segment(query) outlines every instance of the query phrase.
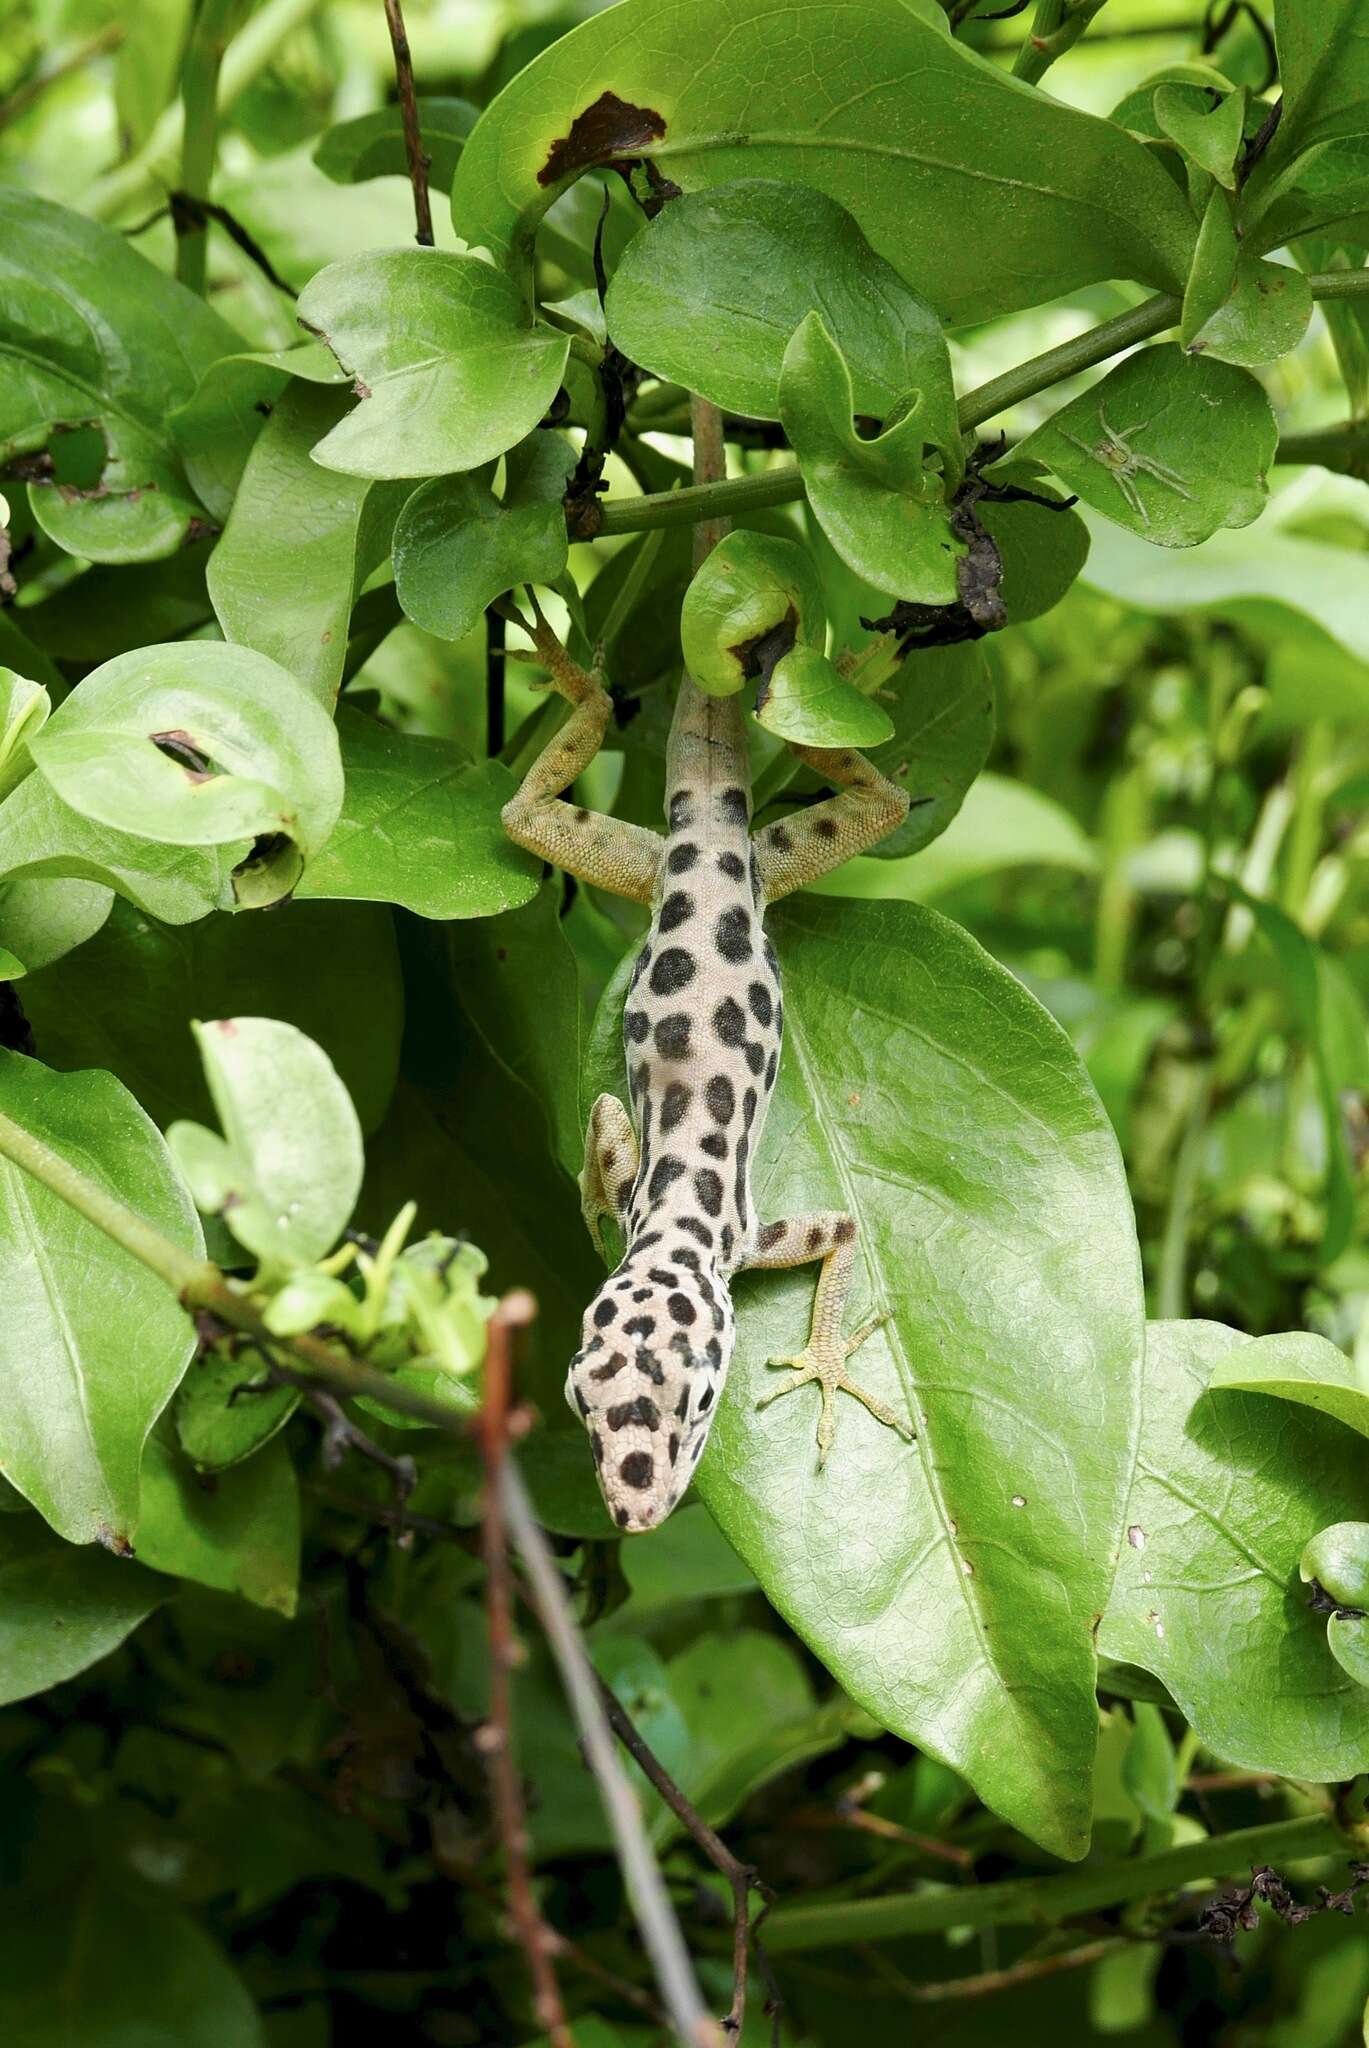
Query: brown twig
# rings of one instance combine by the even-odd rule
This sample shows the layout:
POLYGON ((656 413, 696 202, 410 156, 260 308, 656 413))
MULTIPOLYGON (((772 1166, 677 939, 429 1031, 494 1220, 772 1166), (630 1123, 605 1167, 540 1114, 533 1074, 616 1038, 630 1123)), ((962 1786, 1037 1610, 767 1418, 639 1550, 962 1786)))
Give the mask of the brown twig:
POLYGON ((674 2031, 691 2048, 722 2048, 722 2034, 707 2012, 634 1794, 619 1763, 612 1729, 568 1601, 564 1581, 513 1460, 505 1460, 501 1473, 504 1509, 510 1536, 526 1567, 532 1600, 576 1718, 585 1758, 598 1784, 623 1873, 628 1895, 674 2031))
POLYGON ((508 1443, 513 1331, 527 1327, 537 1312, 531 1295, 522 1290, 506 1295, 489 1322, 484 1370, 484 1396, 477 1432, 486 1472, 483 1502, 483 1549, 487 1572, 486 1605, 491 1668, 489 1720, 476 1738, 487 1764, 496 1821, 504 1853, 510 1913, 533 1980, 536 2021, 555 2048, 574 2048, 552 1961, 553 1939, 539 1912, 532 1885, 523 1799, 513 1744, 511 1674, 520 1654, 512 1626, 513 1594, 504 1517, 502 1477, 508 1443))
POLYGON ((973 1851, 907 1829, 879 1815, 869 1813, 852 1798, 839 1799, 834 1809, 822 1807, 804 1807, 790 1815, 792 1825, 818 1829, 856 1829, 903 1846, 910 1847, 931 1858, 949 1863, 963 1870, 971 1869, 974 1862, 973 1851))
POLYGON ((431 160, 423 151, 410 48, 399 0, 384 0, 386 17, 392 46, 410 180, 413 191, 418 245, 431 247, 434 243, 428 181, 431 160))
POLYGON ((871 1945, 860 1949, 865 1960, 907 2001, 920 2004, 966 2001, 989 1996, 1096 1962, 1108 1954, 1129 1945, 1124 1937, 1096 1940, 1053 1955, 1022 1961, 1004 1968, 953 1979, 919 1983, 910 1979, 871 1945))
POLYGON ((703 1819, 642 1738, 633 1721, 604 1680, 595 1673, 596 1687, 609 1725, 670 1811, 731 1887, 733 1896, 733 2000, 723 2028, 735 2037, 741 2034, 745 2011, 750 1937, 749 1894, 755 1888, 767 1902, 775 1895, 762 1883, 754 1866, 743 1863, 733 1855, 716 1831, 703 1819))

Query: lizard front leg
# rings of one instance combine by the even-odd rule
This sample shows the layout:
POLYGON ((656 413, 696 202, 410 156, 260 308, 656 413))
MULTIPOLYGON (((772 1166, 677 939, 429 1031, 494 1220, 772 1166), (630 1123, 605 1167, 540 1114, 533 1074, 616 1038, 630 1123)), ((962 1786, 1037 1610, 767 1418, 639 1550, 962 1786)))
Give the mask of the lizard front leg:
POLYGON ((612 701, 599 679, 574 661, 555 637, 534 601, 535 625, 517 617, 532 639, 539 660, 548 671, 552 688, 572 705, 572 715, 531 765, 516 795, 503 807, 502 820, 510 839, 561 869, 612 893, 649 905, 653 899, 663 846, 661 836, 638 825, 564 802, 561 796, 587 768, 599 750, 612 713, 612 701))
POLYGON ((603 1221, 607 1216, 622 1225, 640 1166, 637 1139, 625 1108, 615 1096, 604 1092, 593 1103, 587 1129, 584 1162, 580 1179, 582 1211, 587 1227, 601 1259, 608 1263, 603 1237, 603 1221))
POLYGON ((849 1378, 844 1363, 887 1318, 883 1313, 870 1319, 848 1338, 841 1333, 844 1308, 854 1263, 857 1230, 853 1217, 841 1212, 823 1212, 763 1226, 745 1265, 752 1268, 786 1268, 821 1259, 808 1344, 798 1356, 767 1360, 768 1365, 792 1368, 790 1379, 757 1402, 760 1408, 814 1381, 820 1386, 821 1404, 817 1435, 820 1468, 825 1463, 836 1433, 835 1395, 842 1390, 852 1395, 879 1421, 910 1441, 915 1433, 887 1407, 849 1378))
POLYGON ((908 793, 886 778, 860 753, 847 749, 821 749, 794 744, 793 754, 828 782, 837 785, 837 794, 757 833, 753 841, 768 902, 773 902, 822 876, 879 841, 901 824, 909 808, 908 793))

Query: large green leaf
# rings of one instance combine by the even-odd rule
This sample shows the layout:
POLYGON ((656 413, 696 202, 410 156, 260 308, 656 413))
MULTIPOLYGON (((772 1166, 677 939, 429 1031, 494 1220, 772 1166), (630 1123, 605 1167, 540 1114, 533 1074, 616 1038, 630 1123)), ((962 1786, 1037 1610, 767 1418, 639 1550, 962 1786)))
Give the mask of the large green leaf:
MULTIPOLYGON (((1019 985, 954 924, 910 905, 830 905, 802 897, 773 916, 786 987, 786 1053, 754 1180, 759 1213, 768 1218, 841 1207, 857 1218, 862 1246, 847 1324, 887 1308, 892 1320, 860 1349, 852 1368, 864 1387, 912 1419, 919 1440, 910 1446, 848 1399, 825 1471, 816 1466, 816 1402, 801 1393, 758 1412, 769 1357, 798 1351, 809 1329, 813 1270, 738 1282, 739 1344, 698 1489, 772 1602, 854 1698, 885 1726, 953 1765, 992 1808, 1060 1855, 1079 1856, 1087 1845, 1096 1720, 1092 1630, 1111 1586, 1137 1432, 1142 1314, 1137 1251, 1121 1163, 1107 1119, 1065 1036, 1019 985)), ((603 1004, 596 1066, 599 1085, 621 1087, 616 990, 603 1004)))
POLYGON ((953 604, 957 597, 956 565, 965 548, 951 528, 943 474, 925 464, 926 448, 937 444, 941 424, 920 392, 884 431, 866 440, 856 429, 850 371, 819 312, 808 314, 787 345, 781 369, 779 403, 785 429, 798 457, 811 510, 838 555, 865 582, 887 595, 927 604, 953 604))
POLYGON ((54 463, 54 478, 29 485, 30 502, 39 524, 67 552, 99 562, 129 562, 169 554, 201 514, 164 421, 169 408, 188 399, 209 364, 239 345, 237 336, 197 297, 147 262, 123 235, 31 193, 0 186, 0 462, 48 450, 54 463))
POLYGON ((419 477, 478 468, 525 438, 548 411, 560 385, 569 347, 569 337, 543 324, 529 324, 516 289, 504 274, 476 256, 410 248, 361 254, 331 265, 311 281, 299 300, 299 319, 322 337, 355 380, 360 403, 316 446, 315 459, 326 467, 373 478, 419 477))
POLYGON ((140 650, 113 659, 84 680, 30 744, 36 765, 59 799, 97 825, 179 847, 218 847, 255 841, 233 872, 233 894, 246 908, 269 904, 291 892, 307 861, 329 836, 341 808, 343 777, 334 722, 318 701, 280 665, 248 648, 196 641, 140 650))
POLYGON ((497 499, 483 478, 468 474, 437 478, 413 493, 400 514, 394 529, 394 572, 397 596, 407 615, 426 632, 452 640, 462 640, 481 620, 485 607, 520 582, 553 585, 565 570, 568 546, 562 496, 577 456, 563 435, 542 431, 508 454, 505 496, 497 499))
POLYGON ((1278 429, 1261 384, 1241 369, 1162 344, 1135 353, 1028 436, 1015 453, 1044 462, 1073 491, 1117 523, 1163 547, 1191 547, 1224 526, 1242 527, 1259 517, 1267 496, 1267 472, 1274 456, 1278 429))
POLYGON ((266 2037, 247 1989, 208 1936, 189 1918, 134 1902, 126 1882, 115 1882, 111 1873, 92 1872, 86 1880, 64 1886, 57 1897, 29 1887, 0 1927, 0 2030, 12 2048, 154 2048, 266 2048, 266 2037))
MULTIPOLYGON (((138 1473, 144 1442, 186 1367, 194 1344, 192 1325, 165 1284, 47 1188, 9 1163, 0 1163, 0 1435, 0 1470, 70 1542, 127 1547, 134 1538, 138 1507, 138 1473)), ((99 1072, 59 1075, 15 1053, 0 1052, 0 1109, 188 1253, 203 1251, 198 1221, 152 1121, 113 1076, 99 1072)))
POLYGON ((1233 1764, 1321 1783, 1369 1770, 1369 1694, 1342 1671, 1327 1646, 1324 1618, 1310 1609, 1298 1575, 1299 1558, 1311 1537, 1330 1522, 1364 1520, 1369 1512, 1369 1481, 1358 1437, 1331 1418, 1249 1394, 1208 1387, 1215 1367, 1238 1372, 1242 1336, 1222 1325, 1196 1322, 1151 1324, 1146 1349, 1144 1425, 1117 1581, 1099 1636, 1100 1653, 1160 1677, 1205 1746, 1233 1764))
POLYGON ((77 1547, 54 1534, 36 1515, 10 1514, 0 1518, 0 1705, 42 1692, 82 1671, 117 1647, 166 1597, 171 1589, 137 1565, 96 1548, 77 1547))
POLYGON ((402 499, 402 486, 376 485, 322 467, 311 458, 312 447, 342 418, 347 402, 336 390, 296 380, 277 401, 248 458, 227 526, 208 567, 209 592, 226 639, 269 656, 329 705, 342 678, 351 608, 368 576, 388 554, 394 518, 402 499))
POLYGON ((265 1263, 310 1264, 332 1250, 351 1216, 362 1178, 363 1152, 360 1128, 351 1100, 326 1054, 302 1032, 278 1019, 240 1016, 196 1025, 196 1037, 223 1137, 190 1122, 173 1124, 167 1138, 202 1210, 223 1215, 236 1239, 265 1263))
POLYGON ((394 903, 427 918, 446 919, 488 916, 531 900, 537 889, 541 864, 507 839, 499 815, 517 787, 508 770, 496 760, 472 764, 463 750, 451 741, 398 732, 344 705, 337 722, 347 780, 342 813, 327 843, 306 873, 298 895, 394 903))
MULTIPOLYGON (((240 1595, 256 1604, 289 1616, 295 1612, 299 1572, 300 1504, 294 1469, 284 1443, 278 1438, 249 1460, 224 1471, 199 1476, 159 1434, 149 1439, 142 1468, 142 1502, 137 1549, 139 1559, 156 1570, 240 1595)), ((237 1374, 241 1379, 250 1368, 240 1361, 237 1374)))
POLYGON ((176 1117, 209 1121, 213 1109, 190 1025, 197 1016, 267 1015, 292 1024, 320 1045, 337 1068, 367 1132, 379 1124, 394 1086, 404 1012, 392 921, 384 911, 367 905, 305 905, 294 901, 263 917, 212 916, 190 925, 167 927, 119 902, 98 935, 58 964, 27 978, 23 1003, 48 1064, 64 1069, 98 1066, 114 1072, 163 1128, 176 1117))
MULTIPOLYGON (((787 0, 745 0, 721 22, 712 0, 625 0, 567 34, 522 71, 490 106, 469 138, 453 186, 453 219, 460 236, 527 265, 537 221, 564 186, 585 169, 608 162, 652 166, 658 195, 664 178, 690 192, 743 178, 787 179, 814 188, 847 207, 872 245, 946 317, 955 322, 977 320, 1059 295, 1079 283, 1125 275, 1172 291, 1183 281, 1194 226, 1175 184, 1131 135, 1017 84, 952 40, 927 12, 884 0, 818 0, 797 10, 787 0)), ((633 174, 649 197, 652 171, 633 174)))
POLYGON ((780 370, 788 340, 810 311, 820 310, 850 367, 856 413, 882 421, 915 390, 925 392, 929 414, 955 430, 955 398, 946 343, 935 313, 871 247, 845 208, 803 185, 751 180, 674 201, 626 248, 604 302, 610 334, 631 360, 742 415, 777 420, 780 370))

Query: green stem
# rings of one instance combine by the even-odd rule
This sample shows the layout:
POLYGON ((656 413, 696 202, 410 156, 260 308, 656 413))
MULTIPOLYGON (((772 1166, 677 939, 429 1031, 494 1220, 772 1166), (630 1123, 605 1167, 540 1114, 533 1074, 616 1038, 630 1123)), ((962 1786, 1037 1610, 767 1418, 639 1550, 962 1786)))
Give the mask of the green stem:
POLYGON ((1281 1868, 1290 1863, 1331 1855, 1346 1846, 1333 1820, 1321 1815, 1257 1826, 1130 1861, 1067 1871, 1057 1875, 856 1900, 818 1901, 775 1910, 765 1920, 765 1946, 773 1954, 903 1938, 962 1926, 1053 1925, 1072 1917, 1167 1892, 1201 1879, 1247 1874, 1251 1865, 1267 1863, 1281 1868))
POLYGON ((41 1183, 161 1279, 187 1310, 202 1310, 249 1337, 268 1354, 282 1354, 311 1379, 344 1396, 367 1395, 435 1427, 465 1436, 466 1419, 448 1406, 395 1385, 390 1375, 374 1370, 309 1334, 283 1338, 270 1330, 250 1298, 233 1287, 213 1262, 186 1252, 29 1131, 0 1112, 0 1154, 41 1183))
POLYGON ((790 465, 743 478, 687 487, 604 504, 598 535, 610 535, 659 527, 688 525, 717 516, 736 514, 795 500, 805 495, 799 467, 790 465))
MULTIPOLYGON (((217 142, 217 90, 227 44, 227 27, 238 0, 202 0, 192 27, 182 72, 181 98, 183 114, 179 190, 190 201, 207 201, 210 195, 217 142)), ((208 224, 204 218, 184 220, 174 215, 177 236, 176 275, 184 285, 203 297, 206 283, 208 224)))
MULTIPOLYGON (((183 142, 186 110, 179 99, 163 112, 146 143, 133 157, 95 182, 77 203, 80 209, 97 219, 107 220, 135 205, 144 205, 160 196, 173 179, 183 142)), ((264 0, 226 50, 218 81, 217 106, 221 115, 274 58, 280 46, 318 10, 322 0, 264 0)))
POLYGON ((1347 420, 1318 430, 1281 436, 1275 460, 1283 464, 1313 464, 1369 482, 1369 421, 1347 420))
POLYGON ((1156 1286, 1156 1316, 1163 1320, 1181 1319, 1186 1315, 1188 1302, 1187 1269, 1191 1217, 1201 1178, 1203 1148, 1213 1095, 1213 1072, 1209 1065, 1193 1075, 1193 1093, 1174 1169, 1161 1243, 1156 1286))
POLYGON ((1279 893, 1282 907, 1294 921, 1300 923, 1310 884, 1321 851, 1328 769, 1334 754, 1334 732, 1328 721, 1316 720, 1306 730, 1297 755, 1293 777, 1293 812, 1285 848, 1283 884, 1279 893))
MULTIPOLYGON (((1074 338, 1024 362, 963 396, 958 411, 960 430, 968 433, 1004 410, 1177 324, 1182 302, 1172 294, 1157 294, 1074 338)), ((598 534, 610 535, 733 515, 801 499, 806 491, 798 465, 790 464, 736 480, 605 502, 598 534)), ((1362 270, 1311 275, 1308 280, 1314 299, 1343 298, 1369 295, 1369 267, 1362 270)), ((1286 459, 1303 461, 1314 459, 1299 452, 1286 459)), ((1285 460, 1282 444, 1275 460, 1285 460)))
POLYGON ((1122 988, 1136 907, 1136 893, 1128 873, 1129 856, 1145 841, 1149 805, 1143 770, 1136 767, 1112 781, 1103 803, 1100 838, 1101 869, 1095 916, 1095 979, 1099 988, 1112 993, 1122 988))
POLYGON ((1032 31, 1019 49, 1013 67, 1013 75, 1029 84, 1037 83, 1051 65, 1074 45, 1107 0, 1038 0, 1032 31))

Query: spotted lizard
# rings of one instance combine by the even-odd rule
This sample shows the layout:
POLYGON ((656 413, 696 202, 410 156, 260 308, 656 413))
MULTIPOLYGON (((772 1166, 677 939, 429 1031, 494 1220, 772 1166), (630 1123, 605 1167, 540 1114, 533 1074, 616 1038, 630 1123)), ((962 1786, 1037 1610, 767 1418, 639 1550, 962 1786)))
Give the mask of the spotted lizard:
POLYGON ((843 1309, 856 1255, 857 1223, 837 1210, 763 1223, 755 1212, 750 1177, 780 1059, 784 1011, 776 953, 763 929, 764 908, 888 835, 907 815, 908 795, 857 752, 795 745, 792 751, 837 793, 752 835, 750 776, 741 700, 707 694, 683 674, 667 748, 665 835, 563 800, 598 751, 613 710, 603 681, 571 660, 538 613, 533 644, 572 715, 533 764, 502 817, 512 840, 586 882, 652 907, 651 925, 633 967, 623 1026, 632 1117, 615 1095, 600 1094, 590 1114, 581 1184, 583 1215, 602 1257, 605 1217, 621 1225, 627 1250, 585 1312, 581 1344, 567 1371, 566 1397, 590 1433, 602 1493, 617 1525, 628 1534, 656 1527, 678 1503, 702 1456, 734 1349, 736 1329, 729 1282, 737 1271, 821 1261, 808 1345, 795 1357, 768 1361, 792 1370, 765 1402, 816 1381, 822 1398, 817 1437, 820 1464, 834 1441, 836 1392, 855 1395, 878 1420, 909 1436, 901 1420, 847 1375, 845 1363, 884 1317, 842 1336, 843 1309))

